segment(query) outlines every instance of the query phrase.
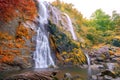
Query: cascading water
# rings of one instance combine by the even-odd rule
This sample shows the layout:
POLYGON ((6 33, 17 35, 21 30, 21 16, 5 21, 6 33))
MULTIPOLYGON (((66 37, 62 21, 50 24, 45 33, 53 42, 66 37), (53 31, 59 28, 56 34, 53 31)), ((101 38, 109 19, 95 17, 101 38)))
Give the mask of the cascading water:
POLYGON ((64 14, 67 18, 69 29, 71 33, 74 40, 77 40, 77 38, 74 31, 70 17, 65 13, 64 14))
POLYGON ((54 61, 53 60, 51 56, 51 53, 49 43, 48 36, 49 36, 46 30, 45 29, 45 24, 47 24, 47 20, 48 16, 46 7, 43 2, 42 2, 39 0, 38 1, 39 5, 38 9, 39 8, 38 12, 39 16, 37 20, 38 21, 38 25, 36 26, 38 26, 36 40, 36 49, 34 53, 35 67, 36 68, 47 68, 51 66, 55 67, 54 61))
POLYGON ((87 63, 89 67, 90 65, 90 59, 88 54, 86 53, 85 52, 86 59, 87 57, 87 63))
POLYGON ((88 69, 88 77, 89 79, 92 73, 91 71, 91 67, 90 64, 91 66, 90 62, 90 58, 88 54, 88 52, 86 52, 84 53, 87 59, 88 69))

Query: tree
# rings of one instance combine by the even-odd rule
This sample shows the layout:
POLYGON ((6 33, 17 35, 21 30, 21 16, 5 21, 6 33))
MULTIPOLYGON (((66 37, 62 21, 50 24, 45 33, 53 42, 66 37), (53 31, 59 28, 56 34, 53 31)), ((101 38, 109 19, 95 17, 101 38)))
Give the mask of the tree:
POLYGON ((36 8, 34 0, 0 0, 0 22, 8 22, 15 18, 20 17, 18 18, 24 19, 22 18, 27 19, 31 19, 35 17, 36 13, 36 8))
POLYGON ((98 9, 92 14, 91 18, 93 21, 93 23, 97 30, 100 30, 105 31, 109 29, 111 29, 111 23, 110 16, 106 14, 106 13, 101 10, 103 9, 98 9))
POLYGON ((120 14, 115 11, 113 11, 112 14, 112 20, 114 24, 116 27, 120 26, 120 14))

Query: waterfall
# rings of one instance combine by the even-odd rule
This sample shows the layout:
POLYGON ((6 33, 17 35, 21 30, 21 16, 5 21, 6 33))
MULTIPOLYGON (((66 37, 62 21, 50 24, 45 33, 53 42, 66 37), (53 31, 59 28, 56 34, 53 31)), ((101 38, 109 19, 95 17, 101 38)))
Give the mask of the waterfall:
POLYGON ((90 59, 88 53, 85 53, 86 59, 87 57, 87 63, 89 67, 90 65, 90 59))
POLYGON ((55 11, 56 8, 52 6, 50 6, 51 10, 53 16, 52 19, 54 23, 58 24, 58 16, 56 11, 55 13, 56 9, 55 11))
POLYGON ((87 59, 88 69, 88 76, 89 80, 92 74, 91 68, 90 64, 91 66, 90 62, 90 58, 88 54, 89 53, 85 51, 85 53, 84 53, 87 59))
POLYGON ((68 25, 70 31, 74 40, 77 40, 77 38, 74 31, 70 17, 65 13, 63 14, 67 17, 68 25))
POLYGON ((38 25, 36 26, 38 26, 36 40, 36 50, 34 52, 35 68, 47 68, 51 66, 55 67, 54 61, 53 60, 51 56, 51 54, 49 42, 48 35, 49 37, 48 33, 45 28, 45 24, 47 24, 47 20, 48 16, 47 10, 45 4, 39 0, 38 1, 39 5, 38 10, 39 8, 38 12, 39 16, 37 20, 38 21, 38 25))

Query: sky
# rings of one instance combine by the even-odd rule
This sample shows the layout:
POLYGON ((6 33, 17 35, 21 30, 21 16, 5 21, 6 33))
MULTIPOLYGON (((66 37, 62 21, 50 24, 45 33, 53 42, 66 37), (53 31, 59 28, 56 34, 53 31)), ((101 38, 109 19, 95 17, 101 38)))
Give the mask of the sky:
MULTIPOLYGON (((65 2, 68 3, 72 3, 77 10, 78 8, 78 12, 79 10, 83 15, 83 17, 89 18, 93 12, 95 12, 96 9, 100 9, 101 8, 105 13, 110 15, 111 16, 112 15, 112 11, 115 10, 119 13, 120 13, 120 0, 60 0, 65 2)), ((55 1, 53 0, 44 0, 50 2, 55 1)))

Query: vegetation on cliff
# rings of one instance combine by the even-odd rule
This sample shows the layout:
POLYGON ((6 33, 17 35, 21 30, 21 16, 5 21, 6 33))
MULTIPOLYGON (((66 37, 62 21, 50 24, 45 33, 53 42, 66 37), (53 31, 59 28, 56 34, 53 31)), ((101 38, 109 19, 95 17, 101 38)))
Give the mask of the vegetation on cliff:
POLYGON ((2 70, 9 70, 10 67, 8 66, 12 66, 14 68, 16 66, 18 66, 20 68, 24 68, 30 66, 32 66, 32 64, 30 61, 29 63, 31 55, 30 54, 33 49, 32 47, 33 45, 32 40, 33 34, 34 36, 34 31, 31 29, 25 26, 23 23, 28 20, 32 20, 36 17, 37 13, 36 5, 35 1, 31 0, 0 0, 0 66, 2 70))
POLYGON ((7 22, 12 20, 17 17, 18 17, 25 20, 28 19, 33 19, 34 18, 36 14, 34 13, 36 13, 36 9, 35 2, 32 0, 0 0, 0 23, 2 21, 3 22, 7 22))

